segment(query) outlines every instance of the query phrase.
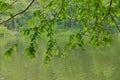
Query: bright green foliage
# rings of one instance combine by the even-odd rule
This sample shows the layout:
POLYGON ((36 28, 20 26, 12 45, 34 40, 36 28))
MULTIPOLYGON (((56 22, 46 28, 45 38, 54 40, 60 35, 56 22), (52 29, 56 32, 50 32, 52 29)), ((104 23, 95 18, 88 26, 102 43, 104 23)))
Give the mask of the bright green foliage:
POLYGON ((9 34, 11 31, 6 28, 8 27, 0 26, 0 34, 3 35, 1 34, 5 35, 3 34, 9 34))
POLYGON ((12 57, 12 54, 15 52, 17 45, 18 44, 15 44, 5 52, 5 55, 8 59, 11 55, 12 57))
MULTIPOLYGON (((30 45, 26 50, 25 54, 29 56, 31 58, 35 57, 36 50, 34 49, 37 47, 37 43, 36 42, 37 38, 39 38, 40 32, 39 33, 40 29, 39 31, 38 27, 33 27, 35 28, 32 28, 33 33, 29 36, 31 36, 30 45)), ((25 34, 29 35, 30 34, 29 30, 24 32, 26 33, 25 34)))
POLYGON ((7 9, 7 8, 11 8, 11 6, 7 3, 3 1, 0 1, 0 12, 1 12, 7 9))
POLYGON ((30 39, 30 44, 26 50, 25 54, 31 57, 31 58, 35 57, 36 54, 34 54, 38 52, 36 51, 37 45, 37 39, 40 39, 41 35, 44 34, 46 35, 47 39, 47 45, 46 56, 45 60, 48 61, 50 61, 50 57, 55 54, 55 50, 57 49, 56 45, 57 40, 55 39, 56 31, 55 33, 56 28, 57 26, 57 28, 62 25, 63 27, 67 27, 63 25, 69 24, 68 27, 71 26, 74 28, 76 25, 80 27, 78 31, 79 32, 73 32, 72 36, 71 34, 68 43, 64 44, 67 45, 71 49, 78 47, 83 47, 86 45, 101 46, 110 45, 112 40, 111 35, 111 31, 109 30, 109 26, 107 29, 106 26, 115 25, 111 27, 113 29, 117 28, 116 29, 115 33, 117 30, 120 31, 118 21, 119 16, 120 18, 120 0, 36 0, 35 5, 34 3, 33 8, 30 9, 28 13, 32 14, 31 15, 28 22, 28 25, 24 25, 27 26, 29 25, 29 28, 23 30, 24 34, 29 35, 30 39))

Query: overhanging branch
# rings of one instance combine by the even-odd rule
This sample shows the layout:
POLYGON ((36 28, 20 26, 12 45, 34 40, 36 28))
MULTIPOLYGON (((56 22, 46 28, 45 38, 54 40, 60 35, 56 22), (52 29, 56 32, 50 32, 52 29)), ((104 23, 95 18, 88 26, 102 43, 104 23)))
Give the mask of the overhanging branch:
POLYGON ((100 22, 99 24, 103 24, 102 23, 106 18, 109 14, 110 15, 116 26, 116 27, 120 33, 120 29, 115 19, 111 13, 111 9, 113 1, 114 0, 110 0, 110 5, 107 13, 100 22))
POLYGON ((17 13, 6 20, 1 22, 0 21, 0 25, 7 22, 17 16, 27 11, 34 2, 36 0, 32 0, 30 4, 22 11, 17 13))
POLYGON ((100 22, 99 24, 101 24, 108 15, 110 15, 111 11, 112 3, 114 1, 110 0, 110 3, 108 11, 101 21, 100 22))
POLYGON ((116 26, 116 27, 120 33, 120 29, 113 15, 110 13, 110 15, 112 19, 116 26))

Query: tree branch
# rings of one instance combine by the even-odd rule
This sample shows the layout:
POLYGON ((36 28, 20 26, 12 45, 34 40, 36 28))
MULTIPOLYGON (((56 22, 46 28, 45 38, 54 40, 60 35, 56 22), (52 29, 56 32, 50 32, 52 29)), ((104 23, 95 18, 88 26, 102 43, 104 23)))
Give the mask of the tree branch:
POLYGON ((120 29, 115 19, 111 13, 110 14, 110 15, 116 26, 116 27, 120 33, 120 29))
POLYGON ((110 0, 110 3, 109 8, 107 13, 100 22, 99 24, 103 24, 102 23, 107 16, 110 15, 111 11, 112 3, 114 1, 110 0))
POLYGON ((17 13, 6 20, 1 22, 0 21, 0 25, 7 22, 17 16, 27 11, 34 2, 36 0, 32 0, 30 4, 22 11, 17 13))
POLYGON ((100 22, 99 24, 103 24, 102 23, 107 16, 110 15, 116 26, 116 27, 120 33, 120 29, 115 19, 111 13, 111 9, 113 1, 114 0, 110 0, 110 5, 107 13, 100 22))

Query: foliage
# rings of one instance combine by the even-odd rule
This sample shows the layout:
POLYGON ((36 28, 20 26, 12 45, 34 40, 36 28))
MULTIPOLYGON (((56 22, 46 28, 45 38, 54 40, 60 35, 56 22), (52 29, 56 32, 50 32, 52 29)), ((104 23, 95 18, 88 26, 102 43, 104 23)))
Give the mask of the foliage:
POLYGON ((11 31, 6 28, 8 27, 0 26, 0 34, 4 34, 2 35, 7 34, 9 34, 11 31))
POLYGON ((13 46, 8 49, 5 53, 5 55, 7 58, 11 57, 15 50, 16 50, 17 44, 14 44, 13 46))
POLYGON ((10 4, 3 1, 0 1, 0 11, 1 9, 0 13, 1 12, 5 10, 9 7, 11 8, 11 6, 9 5, 10 4))
MULTIPOLYGON (((78 25, 80 28, 81 29, 77 32, 74 32, 73 30, 73 34, 70 35, 68 43, 64 44, 70 47, 72 49, 78 47, 83 47, 86 45, 101 46, 110 45, 112 40, 111 34, 108 27, 108 29, 105 29, 106 25, 109 26, 115 24, 112 28, 114 28, 114 27, 120 32, 118 21, 118 19, 120 15, 120 0, 97 0, 36 0, 36 1, 32 6, 34 7, 32 8, 28 11, 31 15, 29 18, 28 25, 29 23, 29 28, 23 30, 23 33, 31 38, 30 43, 30 44, 26 50, 26 53, 24 53, 32 58, 35 57, 36 54, 34 54, 38 52, 36 51, 37 45, 37 39, 40 39, 42 34, 45 34, 47 38, 47 42, 48 48, 47 46, 45 61, 50 61, 50 57, 53 56, 56 51, 55 51, 57 48, 57 41, 55 38, 56 32, 55 34, 56 27, 59 27, 61 22, 62 26, 63 26, 67 23, 66 22, 72 26, 74 26, 78 25)), ((25 10, 21 11, 21 13, 22 13, 32 5, 29 5, 28 6, 25 10)), ((20 13, 19 13, 8 19, 8 20, 13 18, 20 13)), ((35 0, 34 0, 30 3, 32 4, 35 0)))

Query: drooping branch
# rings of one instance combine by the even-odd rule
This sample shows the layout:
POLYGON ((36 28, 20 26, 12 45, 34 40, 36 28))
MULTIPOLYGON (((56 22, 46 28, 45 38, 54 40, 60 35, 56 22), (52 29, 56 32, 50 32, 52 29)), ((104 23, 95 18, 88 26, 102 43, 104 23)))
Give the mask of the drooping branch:
POLYGON ((27 11, 34 2, 36 0, 32 0, 30 4, 22 11, 17 13, 6 20, 1 22, 0 21, 0 25, 7 22, 17 16, 27 11))
POLYGON ((110 3, 108 11, 101 21, 100 22, 99 24, 103 24, 102 23, 108 15, 110 15, 116 26, 116 27, 120 33, 120 29, 116 21, 115 20, 115 19, 111 13, 111 9, 113 1, 114 0, 110 0, 110 3))
POLYGON ((115 19, 111 13, 110 14, 110 15, 116 26, 116 27, 120 33, 120 29, 115 19))
POLYGON ((101 24, 108 15, 110 15, 111 11, 112 3, 114 1, 110 0, 110 3, 108 11, 101 21, 100 22, 99 24, 101 24))

